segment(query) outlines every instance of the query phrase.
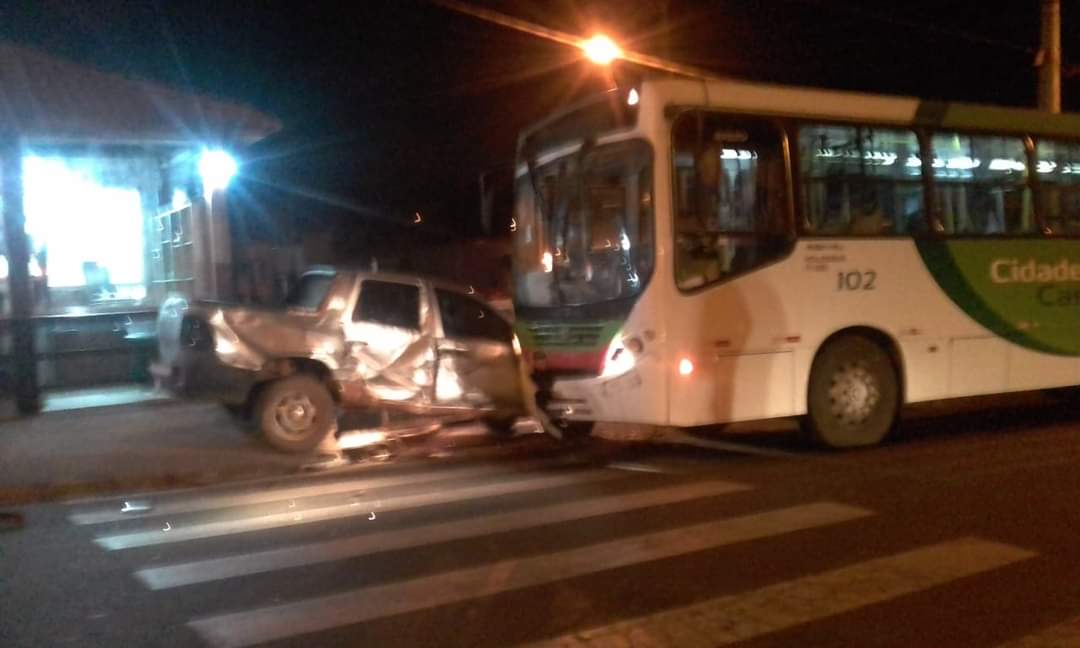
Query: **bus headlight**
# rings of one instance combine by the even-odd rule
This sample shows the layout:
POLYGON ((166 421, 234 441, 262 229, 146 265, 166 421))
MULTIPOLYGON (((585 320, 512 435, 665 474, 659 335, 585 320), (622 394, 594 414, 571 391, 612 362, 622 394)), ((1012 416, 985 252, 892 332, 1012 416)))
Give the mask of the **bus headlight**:
POLYGON ((694 373, 695 367, 693 361, 688 357, 684 357, 679 360, 678 367, 678 371, 681 376, 689 376, 694 373))
POLYGON ((626 373, 634 368, 636 361, 635 353, 640 353, 643 348, 642 343, 636 338, 623 339, 620 335, 616 335, 605 352, 601 373, 601 377, 608 378, 618 376, 626 373))

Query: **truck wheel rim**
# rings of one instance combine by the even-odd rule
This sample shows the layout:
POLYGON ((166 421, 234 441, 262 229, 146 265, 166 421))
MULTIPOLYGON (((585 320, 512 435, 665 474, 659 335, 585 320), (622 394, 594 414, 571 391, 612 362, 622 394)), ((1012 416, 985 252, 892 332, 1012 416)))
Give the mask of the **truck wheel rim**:
POLYGON ((309 429, 314 421, 316 414, 316 408, 307 395, 297 392, 284 395, 280 398, 275 408, 275 419, 281 429, 289 436, 303 436, 309 429))

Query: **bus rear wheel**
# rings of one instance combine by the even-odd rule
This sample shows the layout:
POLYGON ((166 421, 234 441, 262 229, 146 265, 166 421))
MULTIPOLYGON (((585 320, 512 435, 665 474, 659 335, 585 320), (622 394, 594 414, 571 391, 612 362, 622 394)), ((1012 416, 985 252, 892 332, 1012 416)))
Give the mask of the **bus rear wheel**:
POLYGON ((899 407, 899 382, 895 365, 889 353, 877 343, 861 335, 844 335, 829 342, 819 352, 812 365, 808 391, 808 413, 803 425, 818 444, 831 448, 850 448, 876 445, 886 437, 895 424, 899 407))

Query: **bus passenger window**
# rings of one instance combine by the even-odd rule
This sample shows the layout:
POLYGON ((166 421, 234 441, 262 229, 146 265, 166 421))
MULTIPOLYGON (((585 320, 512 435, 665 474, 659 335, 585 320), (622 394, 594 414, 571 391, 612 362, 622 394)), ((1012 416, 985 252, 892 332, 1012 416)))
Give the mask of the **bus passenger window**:
POLYGON ((737 275, 779 258, 789 251, 792 239, 789 224, 788 191, 781 133, 769 120, 737 117, 691 111, 679 117, 673 127, 674 169, 674 193, 676 228, 676 280, 680 289, 689 290, 737 275))
POLYGON ((1015 137, 977 136, 957 133, 935 133, 930 139, 934 155, 933 164, 934 184, 940 220, 946 234, 978 236, 1031 233, 1035 231, 1032 195, 1027 185, 1028 179, 1027 159, 1023 140, 1015 137))
POLYGON ((799 129, 800 176, 802 184, 803 223, 808 234, 842 236, 880 236, 926 231, 923 213, 922 167, 917 136, 913 131, 859 126, 807 125, 799 129))
POLYGON ((1042 213, 1045 221, 1055 234, 1075 234, 1080 232, 1080 144, 1040 140, 1036 147, 1038 161, 1036 171, 1038 179, 1042 213))

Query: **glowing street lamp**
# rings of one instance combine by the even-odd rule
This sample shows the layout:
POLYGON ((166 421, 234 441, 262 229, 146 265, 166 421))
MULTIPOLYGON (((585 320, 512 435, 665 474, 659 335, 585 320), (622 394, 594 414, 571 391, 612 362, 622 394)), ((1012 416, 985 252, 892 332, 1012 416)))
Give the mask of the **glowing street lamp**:
POLYGON ((470 3, 457 0, 433 0, 434 3, 458 12, 515 30, 565 45, 579 48, 588 59, 600 65, 608 65, 616 59, 622 59, 635 65, 697 79, 707 79, 713 76, 707 71, 673 61, 632 51, 624 51, 610 37, 600 34, 584 39, 573 34, 553 29, 500 12, 474 6, 470 3))
POLYGON ((202 153, 198 163, 198 170, 203 180, 205 189, 210 192, 226 188, 238 169, 238 165, 235 159, 225 151, 219 150, 207 150, 202 153))
POLYGON ((581 48, 588 59, 593 62, 600 65, 608 65, 617 59, 622 57, 623 53, 616 43, 606 35, 598 34, 585 41, 581 44, 581 48))

